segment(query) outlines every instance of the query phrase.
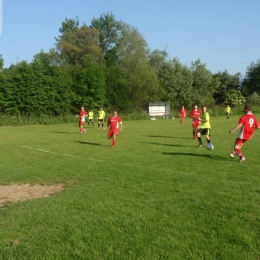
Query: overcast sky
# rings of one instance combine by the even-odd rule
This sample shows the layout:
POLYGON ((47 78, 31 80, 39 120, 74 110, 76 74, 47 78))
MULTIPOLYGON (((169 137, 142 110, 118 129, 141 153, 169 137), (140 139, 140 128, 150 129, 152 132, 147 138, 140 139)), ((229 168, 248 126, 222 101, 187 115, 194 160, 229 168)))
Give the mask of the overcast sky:
POLYGON ((7 0, 0 0, 0 54, 4 60, 4 67, 8 67, 12 64, 24 60, 31 62, 34 55, 42 50, 48 52, 50 48, 55 47, 55 37, 59 36, 59 29, 65 18, 74 19, 78 16, 81 26, 84 22, 89 26, 93 18, 98 18, 105 13, 112 13, 116 20, 120 20, 139 29, 151 50, 166 50, 171 58, 177 57, 181 63, 190 66, 191 62, 200 59, 212 73, 222 72, 226 69, 231 74, 238 72, 244 74, 250 64, 260 59, 260 0, 221 0, 215 1, 205 0, 90 0, 7 0))

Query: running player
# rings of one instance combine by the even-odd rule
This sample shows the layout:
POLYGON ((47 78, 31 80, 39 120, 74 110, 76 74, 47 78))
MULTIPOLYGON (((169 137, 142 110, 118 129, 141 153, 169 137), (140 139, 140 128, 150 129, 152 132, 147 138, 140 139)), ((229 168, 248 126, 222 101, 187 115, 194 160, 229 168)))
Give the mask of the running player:
POLYGON ((180 124, 184 124, 184 120, 186 117, 186 110, 184 106, 182 106, 182 108, 180 110, 180 115, 179 113, 180 117, 180 124))
POLYGON ((119 129, 121 133, 122 129, 122 119, 118 116, 117 115, 117 111, 114 111, 112 116, 110 116, 107 123, 107 127, 105 127, 104 130, 108 127, 110 127, 107 135, 108 139, 111 139, 112 137, 112 142, 111 147, 115 147, 114 146, 116 142, 116 137, 118 134, 118 129, 119 129))
POLYGON ((255 115, 251 112, 251 108, 252 109, 250 105, 245 105, 244 109, 245 115, 241 116, 238 121, 238 125, 233 129, 228 132, 231 134, 235 131, 240 128, 240 130, 237 137, 235 141, 234 149, 230 156, 234 158, 236 153, 239 157, 239 161, 241 162, 245 161, 245 158, 242 153, 241 149, 244 143, 250 139, 251 139, 254 133, 255 128, 259 129, 260 127, 258 120, 255 115))
POLYGON ((85 117, 88 117, 88 115, 87 111, 85 111, 83 106, 82 105, 80 113, 74 117, 79 117, 79 122, 80 134, 82 134, 82 132, 86 133, 86 129, 84 129, 85 117))

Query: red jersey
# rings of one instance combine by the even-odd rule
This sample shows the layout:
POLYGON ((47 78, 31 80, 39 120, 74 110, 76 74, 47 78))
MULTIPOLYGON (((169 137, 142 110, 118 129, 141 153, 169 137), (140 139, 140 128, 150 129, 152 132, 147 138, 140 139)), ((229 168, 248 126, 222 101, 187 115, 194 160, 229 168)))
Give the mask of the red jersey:
POLYGON ((238 121, 238 123, 243 125, 238 134, 238 139, 242 139, 246 140, 251 139, 254 133, 254 129, 259 127, 259 124, 257 118, 251 113, 247 113, 247 114, 240 117, 238 121))
MULTIPOLYGON (((189 116, 193 118, 195 118, 199 119, 201 115, 201 111, 197 109, 198 110, 193 110, 191 111, 189 116)), ((193 119, 192 123, 194 123, 195 120, 193 119)), ((195 121, 198 122, 198 120, 195 121)))
POLYGON ((122 122, 122 119, 120 117, 116 116, 110 116, 108 120, 108 124, 110 125, 110 129, 119 129, 120 122, 122 122))
POLYGON ((186 117, 186 109, 180 109, 180 115, 182 118, 186 117))
POLYGON ((79 117, 80 118, 79 121, 81 122, 85 122, 85 117, 88 116, 88 115, 87 111, 83 110, 81 112, 80 110, 79 117))

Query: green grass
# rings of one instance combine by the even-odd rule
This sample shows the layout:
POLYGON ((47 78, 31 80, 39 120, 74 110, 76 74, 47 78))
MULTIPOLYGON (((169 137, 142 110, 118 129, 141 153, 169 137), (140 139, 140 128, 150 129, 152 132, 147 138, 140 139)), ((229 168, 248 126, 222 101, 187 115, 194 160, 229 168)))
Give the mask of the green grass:
POLYGON ((237 132, 232 135, 227 134, 237 123, 238 117, 233 116, 229 121, 223 116, 211 118, 212 130, 212 139, 215 149, 209 152, 205 147, 198 149, 198 141, 192 139, 191 121, 187 118, 184 125, 179 125, 179 120, 127 121, 123 122, 123 132, 119 134, 115 148, 110 147, 111 140, 107 140, 106 132, 96 127, 87 127, 87 134, 79 135, 77 124, 42 125, 7 127, 0 127, 0 185, 19 183, 41 184, 46 185, 64 183, 65 191, 48 197, 6 204, 0 211, 0 259, 134 259, 152 260, 163 259, 260 259, 260 170, 258 152, 260 144, 260 132, 256 131, 252 140, 245 144, 242 150, 247 161, 239 163, 237 158, 229 158, 237 132), (15 239, 19 239, 19 245, 12 244, 15 239))

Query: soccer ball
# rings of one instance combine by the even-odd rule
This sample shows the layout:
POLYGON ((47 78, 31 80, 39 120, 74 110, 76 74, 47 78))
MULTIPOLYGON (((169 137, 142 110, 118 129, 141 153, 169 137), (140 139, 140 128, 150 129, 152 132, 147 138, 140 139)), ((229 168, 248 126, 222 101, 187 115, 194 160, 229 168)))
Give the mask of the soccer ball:
POLYGON ((206 147, 208 150, 213 150, 214 149, 214 145, 212 143, 208 143, 206 147))

